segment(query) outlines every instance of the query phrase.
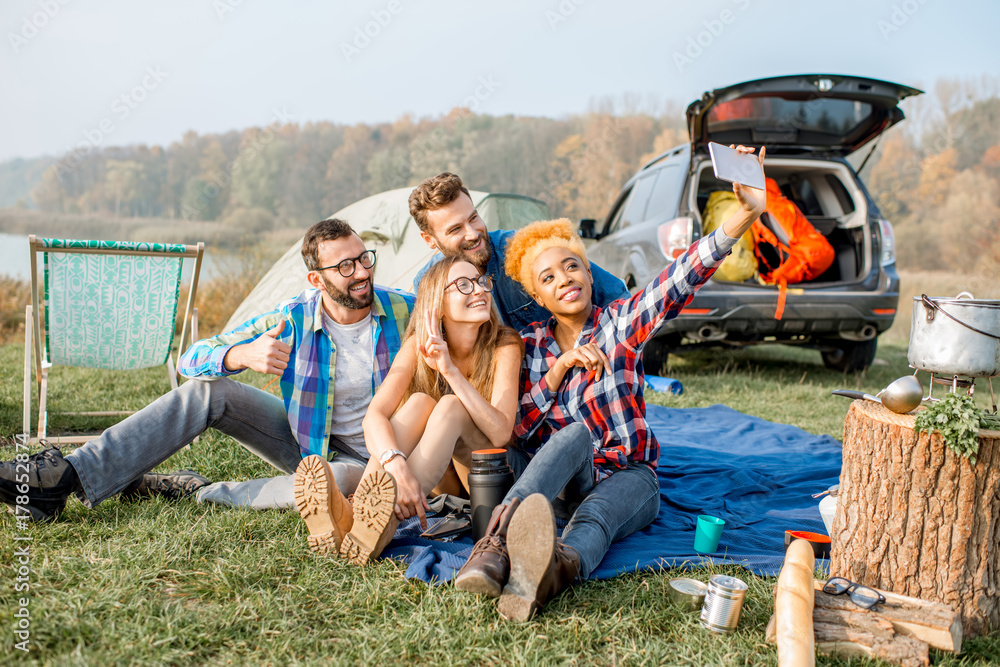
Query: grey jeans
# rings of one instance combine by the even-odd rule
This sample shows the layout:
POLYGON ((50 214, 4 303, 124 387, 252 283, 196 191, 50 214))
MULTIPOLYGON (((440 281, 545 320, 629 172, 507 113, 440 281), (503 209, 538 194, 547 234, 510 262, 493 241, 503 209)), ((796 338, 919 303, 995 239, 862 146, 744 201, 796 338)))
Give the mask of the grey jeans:
MULTIPOLYGON (((233 437, 245 448, 284 473, 293 473, 303 456, 292 434, 282 400, 274 395, 227 378, 208 380, 193 380, 164 395, 142 410, 107 430, 98 438, 87 443, 66 457, 78 474, 83 489, 77 494, 87 507, 92 507, 119 492, 133 480, 161 463, 189 443, 208 428, 213 428, 233 437)), ((363 466, 338 454, 336 463, 331 463, 336 473, 342 465, 356 469, 363 466)), ((353 488, 341 488, 345 494, 353 492, 353 488)))

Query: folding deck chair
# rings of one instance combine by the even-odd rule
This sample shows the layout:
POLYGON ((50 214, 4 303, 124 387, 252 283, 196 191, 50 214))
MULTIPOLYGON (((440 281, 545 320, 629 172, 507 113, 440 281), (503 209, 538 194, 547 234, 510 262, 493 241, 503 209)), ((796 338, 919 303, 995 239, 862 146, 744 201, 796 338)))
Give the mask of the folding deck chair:
MULTIPOLYGON (((175 332, 184 259, 194 259, 194 268, 178 346, 178 358, 183 351, 190 318, 192 340, 197 340, 197 310, 193 307, 205 244, 194 245, 103 241, 39 239, 33 234, 29 238, 31 277, 31 304, 26 306, 23 433, 30 435, 32 351, 39 400, 37 440, 47 437, 47 390, 49 368, 55 365, 123 370, 130 370, 165 365, 171 389, 177 389, 176 366, 170 355, 175 332), (39 293, 37 257, 43 257, 44 295, 39 293), (42 295, 45 312, 41 318, 42 295)), ((129 411, 62 413, 80 416, 127 416, 129 411)), ((84 443, 97 435, 50 438, 61 443, 84 443)))

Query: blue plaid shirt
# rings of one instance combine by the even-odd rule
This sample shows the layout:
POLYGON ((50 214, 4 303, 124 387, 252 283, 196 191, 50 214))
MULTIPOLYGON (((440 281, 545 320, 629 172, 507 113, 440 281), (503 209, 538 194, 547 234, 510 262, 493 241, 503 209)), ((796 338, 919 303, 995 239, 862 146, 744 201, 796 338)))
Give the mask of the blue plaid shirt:
MULTIPOLYGON (((335 398, 334 387, 336 348, 323 327, 321 291, 309 288, 295 298, 279 304, 276 309, 253 318, 228 332, 194 343, 181 358, 178 371, 186 377, 217 377, 233 375, 242 371, 227 371, 223 364, 226 353, 235 345, 249 343, 284 320, 286 325, 277 339, 291 346, 290 362, 281 377, 280 387, 291 430, 304 456, 314 454, 328 458, 332 411, 335 398)), ((375 286, 372 310, 373 339, 375 343, 371 390, 373 395, 384 379, 393 360, 399 351, 416 297, 403 291, 375 286)))

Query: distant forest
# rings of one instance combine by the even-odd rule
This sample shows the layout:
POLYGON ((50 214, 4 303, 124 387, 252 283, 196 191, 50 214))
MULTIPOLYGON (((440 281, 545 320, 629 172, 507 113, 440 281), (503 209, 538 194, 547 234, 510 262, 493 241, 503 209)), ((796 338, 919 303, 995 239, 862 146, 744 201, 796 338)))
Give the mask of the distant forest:
MULTIPOLYGON (((590 112, 558 119, 474 114, 462 108, 438 118, 403 117, 392 123, 344 125, 325 122, 279 125, 202 136, 192 131, 167 147, 141 145, 74 152, 56 159, 15 160, 0 164, 0 205, 55 213, 124 218, 151 217, 203 221, 260 232, 285 228, 302 228, 363 197, 389 189, 413 186, 425 177, 447 170, 460 174, 471 189, 525 194, 547 201, 555 214, 574 218, 603 216, 626 180, 645 162, 659 153, 687 141, 683 110, 672 104, 651 112, 625 97, 624 102, 598 101, 590 112)), ((976 270, 1000 275, 1000 98, 995 78, 972 81, 941 79, 924 95, 903 104, 909 119, 885 133, 862 175, 885 216, 895 224, 901 264, 929 269, 976 270)), ((871 146, 859 150, 856 163, 866 156, 871 146)))

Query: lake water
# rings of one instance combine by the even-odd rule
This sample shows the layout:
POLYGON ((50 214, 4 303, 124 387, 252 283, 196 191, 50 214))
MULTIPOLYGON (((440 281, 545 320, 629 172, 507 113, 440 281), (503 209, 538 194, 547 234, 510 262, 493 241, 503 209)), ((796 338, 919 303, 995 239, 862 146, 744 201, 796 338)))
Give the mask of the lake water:
MULTIPOLYGON (((28 237, 14 234, 0 233, 0 275, 11 276, 27 282, 30 278, 30 260, 28 246, 28 237)), ((207 249, 203 255, 202 266, 200 281, 210 280, 225 272, 224 265, 231 256, 227 255, 218 256, 207 249)), ((184 272, 184 282, 189 282, 191 273, 193 269, 193 261, 186 261, 184 272)))

